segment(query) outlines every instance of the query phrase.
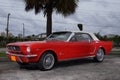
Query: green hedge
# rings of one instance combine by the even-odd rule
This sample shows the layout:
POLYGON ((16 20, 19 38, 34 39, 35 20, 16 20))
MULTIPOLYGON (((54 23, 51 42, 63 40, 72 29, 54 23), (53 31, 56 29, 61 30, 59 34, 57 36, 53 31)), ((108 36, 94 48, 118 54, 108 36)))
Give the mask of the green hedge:
POLYGON ((5 52, 0 52, 0 57, 6 57, 6 56, 5 52))

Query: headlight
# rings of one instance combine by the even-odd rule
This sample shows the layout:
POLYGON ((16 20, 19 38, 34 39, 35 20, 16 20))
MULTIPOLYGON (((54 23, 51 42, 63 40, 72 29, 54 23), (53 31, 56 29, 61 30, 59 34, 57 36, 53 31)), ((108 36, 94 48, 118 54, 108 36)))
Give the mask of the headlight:
POLYGON ((30 47, 27 47, 26 49, 29 54, 31 50, 30 51, 30 47))

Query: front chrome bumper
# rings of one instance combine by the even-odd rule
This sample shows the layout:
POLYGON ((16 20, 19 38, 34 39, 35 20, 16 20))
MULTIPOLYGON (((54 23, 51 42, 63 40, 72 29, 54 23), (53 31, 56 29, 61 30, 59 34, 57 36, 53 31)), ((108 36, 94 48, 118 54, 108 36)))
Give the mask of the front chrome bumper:
POLYGON ((38 57, 37 56, 37 54, 30 54, 26 55, 20 54, 15 54, 7 52, 6 53, 7 55, 19 57, 18 58, 21 63, 23 63, 23 60, 21 58, 23 57, 27 59, 28 62, 28 58, 38 57))
POLYGON ((7 52, 5 53, 8 55, 20 57, 27 57, 25 58, 37 57, 37 54, 30 54, 26 55, 20 54, 15 54, 7 52))

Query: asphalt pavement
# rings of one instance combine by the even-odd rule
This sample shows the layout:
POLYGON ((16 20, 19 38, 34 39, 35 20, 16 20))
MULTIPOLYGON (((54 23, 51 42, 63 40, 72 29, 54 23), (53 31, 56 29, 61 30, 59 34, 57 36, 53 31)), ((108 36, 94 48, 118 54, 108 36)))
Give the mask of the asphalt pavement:
MULTIPOLYGON (((7 57, 3 58, 0 58, 0 80, 120 80, 120 55, 116 55, 112 54, 113 55, 106 55, 104 61, 101 63, 97 63, 95 62, 91 59, 81 59, 77 60, 69 61, 60 62, 56 64, 53 70, 47 71, 40 71, 35 64, 31 64, 26 66, 23 66, 21 69, 19 66, 16 62, 11 62, 7 57)), ((118 52, 119 54, 120 49, 114 49, 111 51, 118 52)), ((5 51, 5 48, 1 49, 0 48, 0 52, 3 51, 5 51)))
POLYGON ((14 62, 0 62, 0 80, 120 80, 120 56, 114 55, 107 55, 102 63, 97 63, 95 62, 91 59, 82 59, 71 61, 66 61, 57 63, 54 69, 49 71, 40 71, 35 64, 28 65, 21 68, 20 68, 18 64, 14 62))

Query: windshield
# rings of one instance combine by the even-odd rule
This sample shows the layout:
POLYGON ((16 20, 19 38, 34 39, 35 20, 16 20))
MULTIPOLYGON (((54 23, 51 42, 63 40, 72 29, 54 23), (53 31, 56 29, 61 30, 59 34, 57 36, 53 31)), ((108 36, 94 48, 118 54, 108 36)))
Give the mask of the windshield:
POLYGON ((50 35, 50 36, 45 39, 48 40, 54 40, 67 41, 67 40, 69 37, 71 33, 72 32, 56 32, 50 35))

